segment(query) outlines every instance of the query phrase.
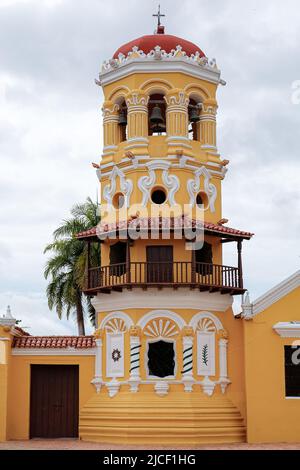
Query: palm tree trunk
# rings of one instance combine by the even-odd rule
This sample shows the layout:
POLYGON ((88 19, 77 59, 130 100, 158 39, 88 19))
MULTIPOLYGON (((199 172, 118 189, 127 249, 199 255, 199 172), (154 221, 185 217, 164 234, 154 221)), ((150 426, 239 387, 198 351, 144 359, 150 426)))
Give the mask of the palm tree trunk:
POLYGON ((83 313, 82 300, 82 295, 80 291, 78 289, 77 293, 76 306, 77 321, 78 331, 78 335, 85 335, 84 317, 83 313))

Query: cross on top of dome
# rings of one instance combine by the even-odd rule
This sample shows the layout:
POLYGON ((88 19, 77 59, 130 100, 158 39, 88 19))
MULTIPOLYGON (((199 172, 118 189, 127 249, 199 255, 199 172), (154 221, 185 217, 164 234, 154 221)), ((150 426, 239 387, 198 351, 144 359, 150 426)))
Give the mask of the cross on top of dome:
POLYGON ((156 33, 159 34, 164 34, 164 26, 161 25, 161 20, 160 22, 161 17, 165 17, 166 16, 165 14, 161 14, 160 9, 160 5, 158 5, 158 10, 157 14, 154 14, 151 16, 156 17, 157 17, 157 28, 156 33))

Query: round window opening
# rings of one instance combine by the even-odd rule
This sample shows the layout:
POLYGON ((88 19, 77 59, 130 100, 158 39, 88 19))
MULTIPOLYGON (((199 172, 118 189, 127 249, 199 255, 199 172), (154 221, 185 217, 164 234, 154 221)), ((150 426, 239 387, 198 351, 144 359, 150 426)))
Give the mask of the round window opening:
POLYGON ((207 209, 208 205, 208 198, 205 192, 199 192, 196 197, 196 203, 197 207, 204 209, 207 209))
POLYGON ((153 191, 151 195, 152 202, 159 205, 163 204, 166 200, 166 194, 164 190, 162 189, 157 189, 153 191))
POLYGON ((120 209, 124 206, 125 202, 125 198, 124 194, 120 193, 116 193, 113 199, 113 205, 115 208, 116 209, 120 209))

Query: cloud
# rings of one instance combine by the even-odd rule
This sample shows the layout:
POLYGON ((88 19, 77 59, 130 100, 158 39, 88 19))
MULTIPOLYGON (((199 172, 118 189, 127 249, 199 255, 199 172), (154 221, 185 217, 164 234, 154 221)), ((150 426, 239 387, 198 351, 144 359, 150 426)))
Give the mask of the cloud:
MULTIPOLYGON (((43 271, 46 259, 43 250, 60 221, 66 217, 72 204, 83 200, 89 195, 95 198, 98 186, 90 162, 99 160, 102 146, 101 113, 102 92, 94 83, 103 60, 108 59, 121 44, 155 29, 152 14, 157 7, 157 2, 90 0, 84 4, 78 0, 2 0, 0 7, 0 158, 1 162, 0 179, 1 216, 0 221, 0 310, 11 304, 14 312, 37 333, 55 332, 64 334, 77 331, 74 322, 57 321, 56 315, 47 309, 43 271)), ((167 32, 195 41, 209 57, 215 57, 228 86, 219 88, 218 133, 219 149, 223 157, 230 159, 229 171, 223 185, 224 216, 229 218, 231 225, 255 232, 254 240, 244 244, 244 270, 246 287, 256 297, 299 267, 298 235, 299 231, 299 143, 300 106, 292 105, 292 83, 299 78, 298 56, 300 11, 297 0, 265 2, 250 0, 246 3, 235 0, 221 1, 165 0, 162 9, 167 15, 165 21, 167 32)), ((228 244, 225 249, 225 262, 236 264, 235 244, 228 244)))

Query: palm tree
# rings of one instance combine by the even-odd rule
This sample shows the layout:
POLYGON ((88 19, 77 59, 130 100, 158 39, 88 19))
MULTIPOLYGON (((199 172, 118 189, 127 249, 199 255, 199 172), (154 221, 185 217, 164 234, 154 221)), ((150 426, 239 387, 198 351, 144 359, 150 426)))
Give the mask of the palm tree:
MULTIPOLYGON (((44 253, 52 252, 52 257, 47 261, 44 273, 46 279, 51 278, 46 290, 49 308, 52 310, 54 307, 60 319, 65 312, 68 319, 71 313, 75 313, 78 327, 78 335, 85 335, 84 317, 87 312, 92 323, 95 324, 95 311, 91 303, 90 298, 83 293, 85 278, 85 268, 87 261, 87 248, 84 242, 76 238, 77 233, 90 229, 98 224, 99 220, 98 209, 98 205, 89 198, 83 203, 75 205, 71 210, 71 218, 63 221, 62 225, 53 232, 54 241, 45 248, 44 253)), ((92 242, 91 247, 90 260, 91 266, 95 266, 99 265, 100 257, 100 244, 92 242)))

